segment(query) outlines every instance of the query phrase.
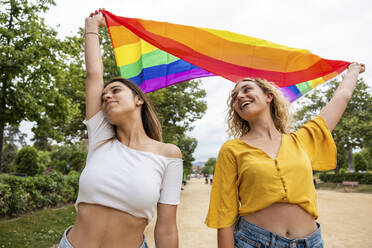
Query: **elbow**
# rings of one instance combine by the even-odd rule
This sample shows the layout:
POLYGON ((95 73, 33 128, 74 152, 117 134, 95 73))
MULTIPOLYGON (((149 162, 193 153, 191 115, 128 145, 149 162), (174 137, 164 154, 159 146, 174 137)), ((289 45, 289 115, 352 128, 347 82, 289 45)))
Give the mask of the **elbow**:
POLYGON ((154 233, 155 239, 158 240, 164 239, 169 240, 177 240, 178 238, 178 232, 177 225, 168 225, 166 226, 155 226, 154 233))
POLYGON ((177 235, 178 237, 178 232, 177 225, 175 224, 173 225, 159 226, 155 226, 154 233, 157 236, 170 236, 177 235))
POLYGON ((338 92, 337 93, 337 97, 341 99, 347 103, 349 102, 352 96, 352 91, 345 89, 343 89, 338 92))

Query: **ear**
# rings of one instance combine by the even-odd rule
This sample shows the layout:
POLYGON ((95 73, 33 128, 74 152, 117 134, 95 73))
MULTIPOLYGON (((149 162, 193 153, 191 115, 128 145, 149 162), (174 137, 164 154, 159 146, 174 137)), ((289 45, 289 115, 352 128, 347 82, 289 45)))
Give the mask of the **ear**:
POLYGON ((268 93, 267 95, 266 93, 266 102, 269 103, 273 100, 274 95, 272 93, 268 93))
POLYGON ((140 97, 137 95, 135 97, 135 102, 136 106, 140 106, 144 104, 144 100, 140 97))

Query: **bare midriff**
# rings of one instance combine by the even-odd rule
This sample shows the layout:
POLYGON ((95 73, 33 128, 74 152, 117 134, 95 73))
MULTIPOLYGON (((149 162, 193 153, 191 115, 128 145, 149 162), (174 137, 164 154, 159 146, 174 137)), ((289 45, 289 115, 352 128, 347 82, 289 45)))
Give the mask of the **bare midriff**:
POLYGON ((74 248, 83 248, 87 247, 92 248, 104 248, 108 247, 113 248, 121 248, 125 247, 132 248, 136 248, 140 247, 143 241, 143 233, 147 224, 147 219, 142 218, 138 218, 125 212, 99 205, 92 204, 80 203, 78 207, 78 213, 73 227, 69 232, 67 236, 68 240, 74 248))
POLYGON ((309 214, 303 209, 299 206, 295 204, 283 203, 274 203, 268 207, 256 212, 243 216, 245 220, 255 225, 289 239, 299 239, 307 237, 315 231, 317 230, 317 225, 314 217, 309 214))

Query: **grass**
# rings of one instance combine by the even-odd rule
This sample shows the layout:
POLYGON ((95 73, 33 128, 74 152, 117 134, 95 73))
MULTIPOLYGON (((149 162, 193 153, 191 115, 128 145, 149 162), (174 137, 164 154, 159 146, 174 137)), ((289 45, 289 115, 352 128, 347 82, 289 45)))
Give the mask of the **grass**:
POLYGON ((332 183, 326 182, 328 183, 318 183, 317 186, 318 189, 324 189, 337 191, 342 192, 368 193, 372 193, 372 185, 363 184, 359 184, 359 186, 355 188, 348 187, 344 187, 340 184, 336 183, 332 183))
POLYGON ((69 205, 64 207, 56 209, 49 209, 41 210, 13 219, 0 219, 0 248, 48 248, 57 243, 59 243, 64 230, 69 226, 73 224, 76 215, 75 210, 73 205, 69 205))

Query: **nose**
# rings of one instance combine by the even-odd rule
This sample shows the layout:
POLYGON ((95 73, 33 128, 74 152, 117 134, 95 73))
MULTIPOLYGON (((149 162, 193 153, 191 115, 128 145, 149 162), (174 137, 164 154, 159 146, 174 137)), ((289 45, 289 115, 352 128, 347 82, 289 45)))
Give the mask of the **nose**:
POLYGON ((242 99, 246 96, 245 95, 243 92, 239 92, 237 96, 237 98, 242 99))
POLYGON ((103 100, 107 100, 112 98, 112 96, 110 92, 106 93, 103 95, 103 100))

